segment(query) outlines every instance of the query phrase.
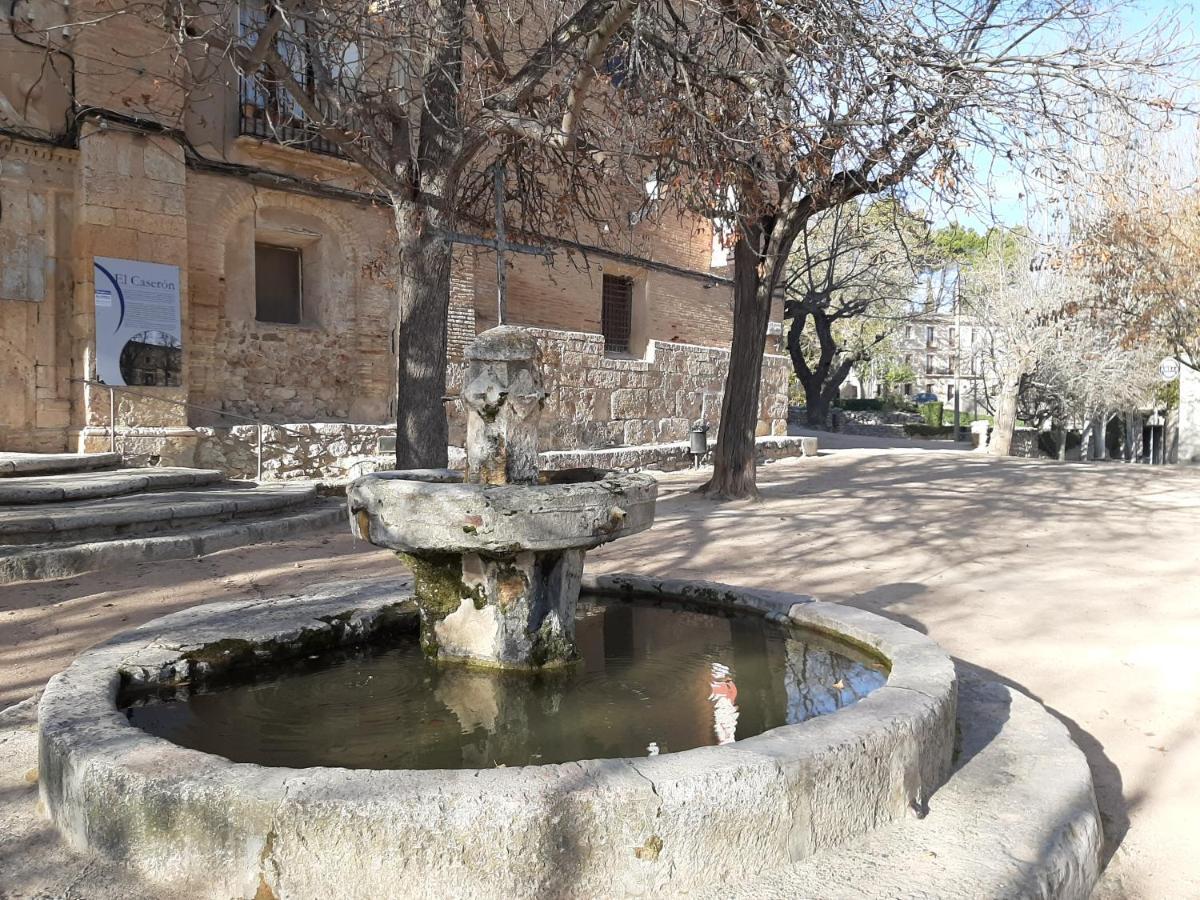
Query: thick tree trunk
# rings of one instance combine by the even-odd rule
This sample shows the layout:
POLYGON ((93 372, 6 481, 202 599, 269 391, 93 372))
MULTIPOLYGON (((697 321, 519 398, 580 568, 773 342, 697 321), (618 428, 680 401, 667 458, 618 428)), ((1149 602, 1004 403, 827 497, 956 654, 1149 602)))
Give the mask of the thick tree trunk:
POLYGON ((447 464, 448 427, 443 398, 446 392, 446 333, 450 289, 451 251, 449 243, 433 234, 426 210, 412 204, 397 201, 395 219, 400 248, 400 263, 396 336, 397 366, 396 417, 397 428, 396 463, 398 469, 421 468, 444 468, 447 464))
POLYGON ((1080 453, 1081 461, 1089 461, 1094 459, 1094 419, 1085 416, 1081 437, 1080 453))
POLYGON ((792 319, 787 338, 787 345, 794 371, 806 394, 805 421, 810 428, 825 429, 831 426, 830 409, 840 394, 840 388, 852 368, 852 360, 846 360, 840 365, 833 365, 839 349, 832 332, 833 322, 823 311, 799 311, 792 319), (815 367, 810 367, 802 349, 801 339, 804 327, 811 317, 818 342, 819 352, 815 367))
POLYGON ((1010 456, 1013 436, 1016 424, 1020 378, 1011 378, 1001 382, 992 434, 988 449, 989 456, 1010 456))
POLYGON ((726 499, 741 499, 757 497, 755 440, 758 418, 761 369, 765 350, 771 303, 769 288, 760 282, 759 256, 754 247, 758 237, 756 229, 748 241, 744 234, 734 246, 734 295, 733 334, 729 365, 724 388, 718 439, 714 452, 714 470, 712 478, 699 490, 706 495, 726 499))
POLYGON ((1056 456, 1059 461, 1065 461, 1066 457, 1068 434, 1068 430, 1065 422, 1060 422, 1057 437, 1057 452, 1056 456))

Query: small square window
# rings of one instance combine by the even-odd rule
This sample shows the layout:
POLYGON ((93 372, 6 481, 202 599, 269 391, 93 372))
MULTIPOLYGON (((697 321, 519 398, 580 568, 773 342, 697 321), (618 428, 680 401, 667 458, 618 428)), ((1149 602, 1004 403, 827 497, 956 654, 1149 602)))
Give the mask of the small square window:
POLYGON ((298 249, 281 247, 265 244, 255 244, 256 321, 281 324, 299 324, 302 319, 302 252, 298 249))
POLYGON ((633 278, 605 274, 602 283, 602 295, 601 328, 605 343, 605 351, 622 353, 629 352, 632 315, 633 287, 633 278))

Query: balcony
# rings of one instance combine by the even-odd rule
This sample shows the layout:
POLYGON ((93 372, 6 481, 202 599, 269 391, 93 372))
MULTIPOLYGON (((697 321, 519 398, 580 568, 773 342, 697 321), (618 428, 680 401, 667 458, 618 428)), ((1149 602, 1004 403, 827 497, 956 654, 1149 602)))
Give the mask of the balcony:
POLYGON ((316 153, 342 158, 346 157, 336 144, 319 134, 296 104, 280 86, 263 80, 241 78, 239 90, 239 134, 252 136, 284 146, 316 153))

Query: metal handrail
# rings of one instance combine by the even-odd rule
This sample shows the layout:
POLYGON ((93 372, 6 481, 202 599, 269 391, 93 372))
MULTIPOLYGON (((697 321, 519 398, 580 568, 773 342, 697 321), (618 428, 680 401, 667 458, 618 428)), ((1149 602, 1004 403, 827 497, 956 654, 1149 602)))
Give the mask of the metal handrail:
POLYGON ((86 378, 71 377, 68 381, 104 388, 109 391, 110 403, 109 429, 110 433, 110 451, 117 452, 117 425, 115 403, 115 392, 120 391, 152 401, 188 409, 192 409, 246 422, 256 426, 257 481, 262 481, 263 459, 264 428, 271 427, 296 437, 307 438, 311 437, 279 423, 268 422, 239 414, 207 407, 194 403, 156 396, 124 385, 111 385, 99 380, 86 378))

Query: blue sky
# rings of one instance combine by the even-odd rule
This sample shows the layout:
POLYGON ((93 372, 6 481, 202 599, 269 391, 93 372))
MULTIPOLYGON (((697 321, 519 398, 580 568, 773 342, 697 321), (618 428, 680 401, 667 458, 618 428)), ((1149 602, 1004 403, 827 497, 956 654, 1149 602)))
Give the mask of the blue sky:
MULTIPOLYGON (((974 178, 952 205, 934 200, 927 211, 936 226, 954 222, 983 231, 994 224, 1012 226, 1029 223, 1037 231, 1050 231, 1053 199, 1048 188, 1024 177, 1008 160, 981 149, 973 154, 974 178)), ((1117 10, 1122 32, 1129 37, 1144 32, 1163 16, 1175 14, 1190 40, 1195 40, 1200 31, 1200 19, 1192 3, 1174 3, 1169 0, 1144 0, 1135 3, 1111 0, 1117 10)), ((1196 87, 1191 99, 1200 98, 1200 73, 1196 73, 1196 87)), ((1191 140, 1195 132, 1182 131, 1191 140)))

